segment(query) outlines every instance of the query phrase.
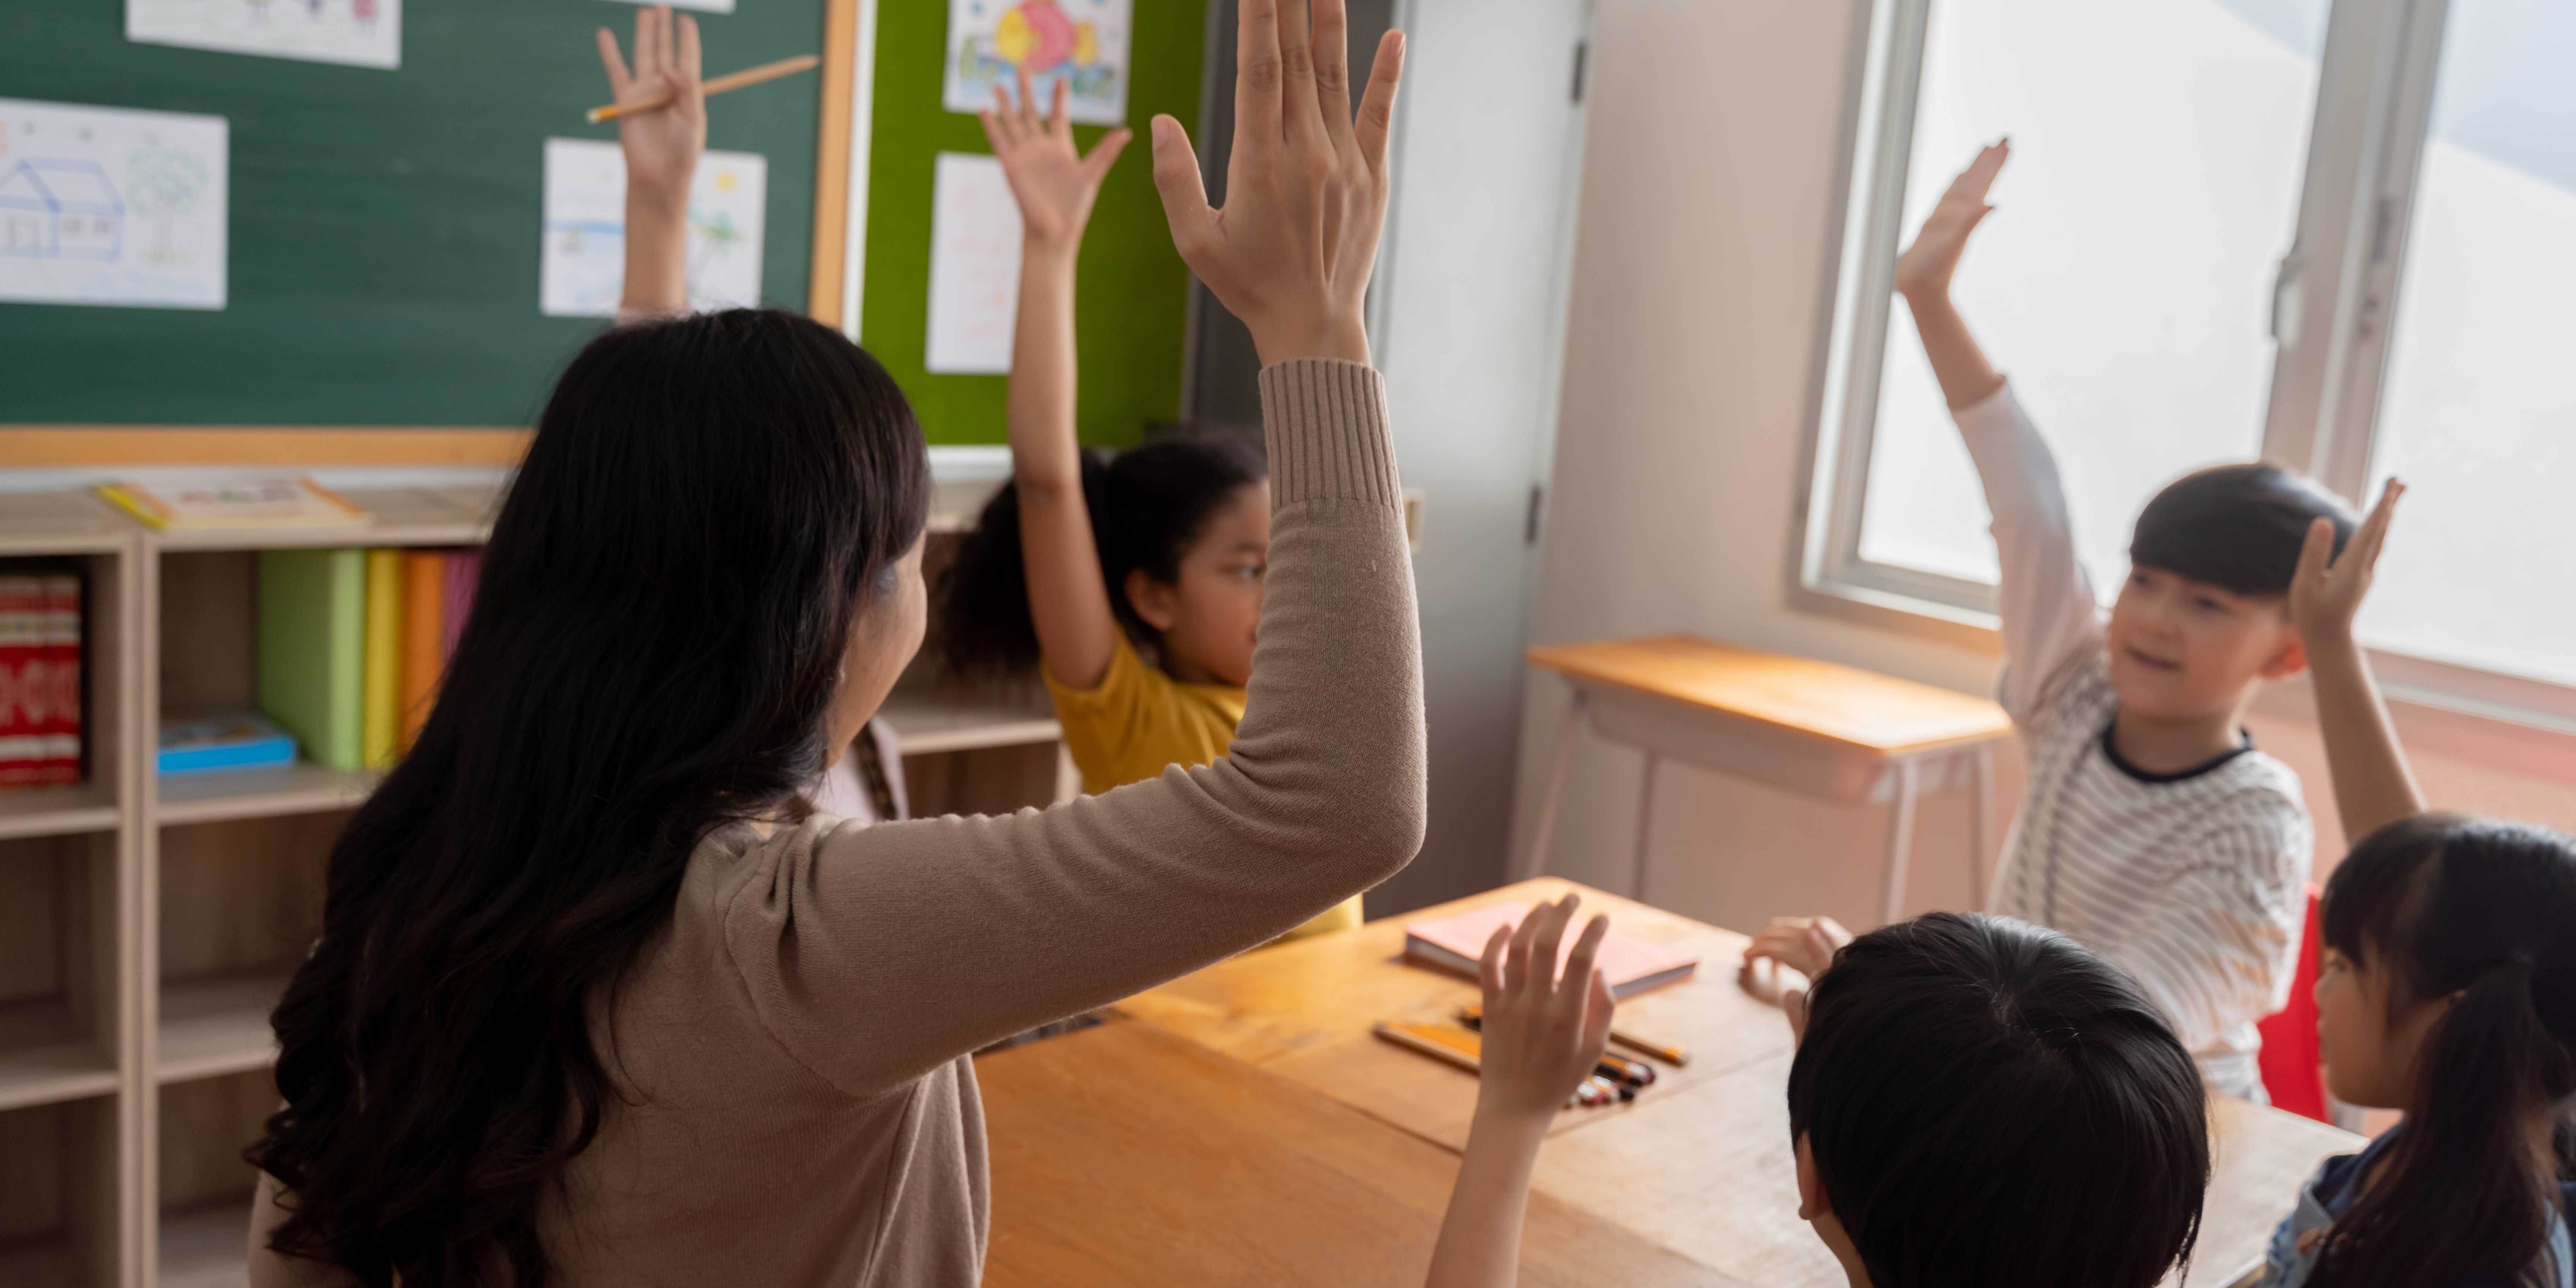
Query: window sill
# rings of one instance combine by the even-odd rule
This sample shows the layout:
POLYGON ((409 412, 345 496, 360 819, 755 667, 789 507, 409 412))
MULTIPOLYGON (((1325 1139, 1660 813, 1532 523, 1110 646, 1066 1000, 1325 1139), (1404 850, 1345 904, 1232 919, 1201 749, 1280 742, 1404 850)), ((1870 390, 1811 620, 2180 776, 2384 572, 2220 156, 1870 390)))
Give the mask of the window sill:
MULTIPOLYGON (((2411 751, 2457 759, 2519 777, 2576 783, 2576 722, 2552 708, 2576 708, 2576 688, 2488 672, 2477 672, 2373 651, 2372 658, 2401 741, 2411 751), (2464 674, 2474 679, 2473 692, 2437 687, 2424 681, 2464 674), (2538 694, 2548 705, 2514 703, 2509 696, 2515 689, 2538 694)), ((1811 584, 1793 579, 1788 596, 1790 608, 2000 658, 2003 650, 1995 614, 1852 583, 1820 579, 1811 584)), ((2255 713, 2314 726, 2317 716, 2312 688, 2304 678, 2267 687, 2253 704, 2255 713)))

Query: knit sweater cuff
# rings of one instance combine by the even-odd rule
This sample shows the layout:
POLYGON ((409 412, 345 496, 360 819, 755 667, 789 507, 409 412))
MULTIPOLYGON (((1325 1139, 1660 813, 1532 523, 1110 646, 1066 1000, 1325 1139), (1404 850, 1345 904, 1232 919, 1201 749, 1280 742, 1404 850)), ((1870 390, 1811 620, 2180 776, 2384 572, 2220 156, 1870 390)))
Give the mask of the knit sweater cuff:
POLYGON ((1267 366, 1259 373, 1274 506, 1324 499, 1353 499, 1392 507, 1400 504, 1400 485, 1389 431, 1382 375, 1366 365, 1331 359, 1296 359, 1267 366))

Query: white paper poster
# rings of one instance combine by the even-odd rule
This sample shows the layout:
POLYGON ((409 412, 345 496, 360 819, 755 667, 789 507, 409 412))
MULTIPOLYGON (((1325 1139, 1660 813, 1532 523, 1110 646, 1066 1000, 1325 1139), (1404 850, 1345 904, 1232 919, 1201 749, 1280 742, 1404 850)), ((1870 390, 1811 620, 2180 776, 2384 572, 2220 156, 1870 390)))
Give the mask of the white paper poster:
POLYGON ((617 0, 622 3, 639 4, 662 3, 674 8, 721 13, 731 13, 735 11, 735 0, 617 0))
MULTIPOLYGON (((608 141, 548 138, 544 150, 544 199, 540 294, 541 312, 547 316, 614 316, 623 289, 625 169, 619 145, 608 141)), ((766 162, 761 154, 709 151, 699 160, 690 195, 686 244, 686 277, 691 309, 702 310, 756 306, 760 303, 765 216, 766 162)))
POLYGON ((0 301, 222 309, 226 300, 228 201, 228 122, 220 117, 0 99, 0 301))
POLYGON ((1008 373, 1010 365, 1021 255, 1022 223, 999 161, 990 155, 941 152, 936 159, 925 369, 934 373, 1008 373))
POLYGON ((126 0, 126 35, 130 41, 182 46, 264 56, 348 64, 392 69, 400 66, 402 0, 126 0))
POLYGON ((1079 123, 1113 125, 1125 122, 1133 0, 951 0, 943 104, 950 111, 974 113, 990 108, 995 85, 1016 96, 1016 70, 1024 66, 1031 72, 1033 95, 1042 108, 1051 103, 1056 81, 1068 82, 1068 116, 1079 123))

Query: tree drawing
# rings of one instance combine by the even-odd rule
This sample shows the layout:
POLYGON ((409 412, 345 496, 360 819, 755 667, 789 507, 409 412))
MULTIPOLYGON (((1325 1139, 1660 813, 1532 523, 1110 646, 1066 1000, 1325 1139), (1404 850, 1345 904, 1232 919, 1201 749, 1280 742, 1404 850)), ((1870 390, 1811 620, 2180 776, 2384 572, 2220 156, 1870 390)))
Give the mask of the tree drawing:
POLYGON ((165 146, 146 146, 129 155, 126 191, 129 209, 154 221, 157 231, 156 243, 145 255, 150 261, 168 263, 183 258, 170 239, 173 220, 195 208, 206 187, 208 176, 202 163, 189 152, 165 146))

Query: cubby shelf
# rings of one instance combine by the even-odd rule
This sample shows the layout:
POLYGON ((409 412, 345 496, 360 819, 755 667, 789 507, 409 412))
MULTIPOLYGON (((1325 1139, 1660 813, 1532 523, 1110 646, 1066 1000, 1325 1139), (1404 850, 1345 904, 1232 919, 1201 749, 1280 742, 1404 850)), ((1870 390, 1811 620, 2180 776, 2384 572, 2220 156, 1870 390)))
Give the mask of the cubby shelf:
MULTIPOLYGON (((93 1040, 75 1038, 0 1048, 0 1112, 109 1094, 118 1090, 120 1082, 116 1061, 93 1040)), ((0 1276, 0 1283, 11 1282, 4 1276, 0 1276)))
POLYGON ((1049 708, 987 698, 898 690, 880 708, 879 715, 894 731, 902 752, 907 756, 1053 742, 1061 737, 1060 727, 1049 708))
POLYGON ((164 826, 331 811, 351 807, 363 800, 377 782, 377 775, 364 771, 342 770, 303 762, 285 766, 189 774, 157 779, 158 799, 153 818, 164 826))
POLYGON ((262 969, 189 980, 164 982, 161 986, 154 1081, 163 1084, 265 1068, 275 1061, 277 1050, 269 1019, 289 980, 289 973, 262 969))
MULTIPOLYGON (((154 533, 85 492, 0 493, 0 555, 77 562, 91 579, 89 782, 0 792, 0 857, 34 865, 0 885, 0 1194, 37 1193, 56 1211, 47 1224, 0 1225, 0 1285, 228 1288, 245 1283, 243 1240, 249 1172, 238 1156, 275 1104, 271 1014, 318 925, 323 858, 343 816, 371 793, 381 774, 309 765, 156 777, 149 756, 163 714, 256 705, 256 551, 284 548, 478 545, 487 539, 500 494, 490 487, 417 486, 342 491, 374 517, 365 528, 154 533), (43 1141, 62 1166, 10 1158, 11 1132, 43 1141)), ((915 813, 998 811, 1045 803, 1071 790, 1060 755, 1060 729, 1038 687, 962 693, 925 658, 881 710, 903 751, 915 813)), ((999 482, 944 480, 933 487, 928 568, 934 578, 999 482)))
POLYGON ((114 783, 95 781, 80 784, 0 789, 0 840, 111 831, 118 827, 121 820, 114 783))
POLYGON ((247 1227, 249 1207, 246 1196, 244 1201, 200 1204, 163 1213, 159 1221, 159 1245, 154 1262, 158 1288, 247 1288, 247 1227))

